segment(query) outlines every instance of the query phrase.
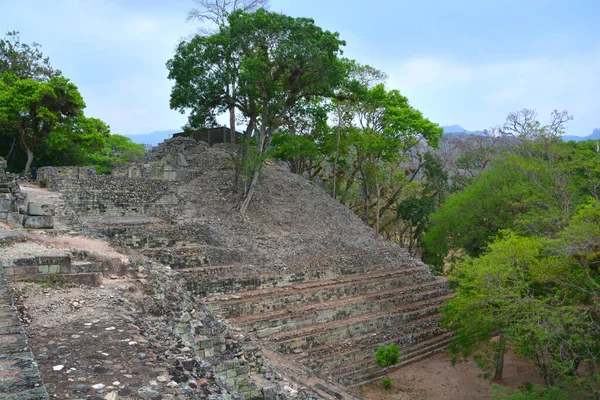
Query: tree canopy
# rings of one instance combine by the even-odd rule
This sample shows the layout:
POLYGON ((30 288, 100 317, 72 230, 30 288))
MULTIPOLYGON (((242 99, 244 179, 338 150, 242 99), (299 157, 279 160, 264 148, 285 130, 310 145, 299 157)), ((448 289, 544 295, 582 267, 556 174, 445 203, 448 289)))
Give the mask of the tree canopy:
POLYGON ((10 168, 23 170, 28 173, 35 160, 38 166, 47 165, 96 165, 98 169, 107 172, 112 164, 127 150, 128 158, 133 154, 141 154, 143 147, 111 136, 109 127, 101 120, 84 116, 85 103, 76 85, 50 66, 49 58, 43 56, 38 44, 29 45, 21 42, 17 32, 9 32, 6 38, 0 41, 0 143, 9 151, 4 155, 8 159, 10 168), (111 153, 106 152, 111 143, 118 146, 119 150, 112 153, 114 157, 110 162, 107 158, 111 153))
POLYGON ((455 333, 451 348, 457 360, 475 356, 483 367, 493 369, 495 380, 501 380, 504 352, 509 345, 519 354, 529 358, 538 369, 546 387, 532 387, 513 398, 570 398, 600 393, 600 370, 598 364, 600 353, 600 310, 597 301, 600 295, 599 244, 600 199, 597 190, 600 179, 600 158, 594 143, 564 142, 559 138, 569 117, 566 112, 554 112, 549 125, 541 124, 531 110, 510 114, 502 130, 510 134, 511 145, 490 163, 489 167, 462 190, 450 195, 430 217, 424 238, 425 258, 449 274, 455 287, 455 297, 448 302, 444 310, 444 325, 455 333))

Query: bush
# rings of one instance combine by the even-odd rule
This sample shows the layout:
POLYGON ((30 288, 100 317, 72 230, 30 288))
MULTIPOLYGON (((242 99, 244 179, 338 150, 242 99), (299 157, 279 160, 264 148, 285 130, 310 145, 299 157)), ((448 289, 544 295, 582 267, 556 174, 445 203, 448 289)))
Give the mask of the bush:
POLYGON ((397 364, 399 361, 399 349, 397 345, 390 345, 384 346, 379 347, 375 354, 376 361, 377 365, 382 367, 386 367, 397 364))
POLYGON ((382 384, 385 390, 386 389, 390 389, 392 386, 392 380, 389 378, 387 377, 382 379, 382 384))

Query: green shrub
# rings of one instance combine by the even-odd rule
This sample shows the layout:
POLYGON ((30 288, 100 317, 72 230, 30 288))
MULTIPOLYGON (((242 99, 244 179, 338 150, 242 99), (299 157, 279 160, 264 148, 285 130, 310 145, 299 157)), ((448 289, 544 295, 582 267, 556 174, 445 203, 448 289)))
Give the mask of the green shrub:
POLYGON ((399 353, 400 355, 399 349, 397 345, 389 345, 387 346, 383 346, 379 347, 375 354, 376 361, 377 365, 382 366, 380 367, 385 367, 397 364, 399 361, 399 353))
POLYGON ((390 378, 386 377, 382 379, 382 384, 385 390, 386 389, 390 389, 392 386, 392 380, 390 378))

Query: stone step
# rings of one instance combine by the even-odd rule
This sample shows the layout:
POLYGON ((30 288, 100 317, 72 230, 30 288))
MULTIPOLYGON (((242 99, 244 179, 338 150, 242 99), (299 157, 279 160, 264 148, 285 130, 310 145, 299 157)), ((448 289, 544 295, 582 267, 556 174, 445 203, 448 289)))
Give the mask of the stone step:
POLYGON ((102 278, 103 274, 100 272, 90 272, 88 273, 61 274, 61 278, 73 284, 89 286, 96 287, 100 286, 102 283, 102 278))
POLYGON ((206 225, 197 224, 191 225, 179 225, 175 226, 155 224, 149 224, 144 226, 135 225, 115 226, 104 227, 98 230, 105 234, 114 242, 120 245, 135 249, 168 248, 189 247, 199 244, 216 246, 220 245, 213 239, 214 234, 210 228, 206 225))
MULTIPOLYGON (((304 358, 311 358, 326 359, 335 355, 345 353, 350 353, 359 349, 379 346, 384 342, 394 343, 400 347, 412 346, 416 342, 428 339, 444 331, 438 326, 433 325, 422 331, 409 332, 407 333, 403 331, 397 332, 393 330, 385 329, 349 337, 342 341, 328 343, 305 350, 304 358)), ((430 304, 427 306, 436 307, 436 304, 430 304)), ((431 314, 435 317, 439 317, 439 314, 431 314)))
POLYGON ((447 280, 438 280, 430 282, 420 283, 400 288, 394 288, 384 291, 340 300, 308 305, 287 310, 279 310, 270 313, 244 316, 231 319, 233 323, 243 328, 248 332, 253 332, 260 338, 273 334, 340 319, 348 318, 363 314, 392 309, 405 305, 445 295, 448 291, 447 280))
POLYGON ((354 275, 337 279, 303 283, 298 285, 280 288, 264 289, 240 293, 233 296, 218 296, 204 299, 208 303, 213 302, 218 310, 230 318, 251 314, 263 313, 281 309, 288 309, 306 305, 344 299, 404 286, 410 285, 420 282, 430 281, 431 277, 427 268, 421 267, 414 267, 401 270, 392 270, 378 271, 370 274, 354 275))
POLYGON ((410 333, 405 329, 414 325, 419 328, 419 322, 438 314, 439 307, 443 304, 444 298, 439 298, 438 301, 429 301, 424 304, 416 305, 397 310, 363 315, 350 319, 321 324, 315 327, 310 327, 274 335, 269 337, 269 341, 276 343, 277 350, 283 353, 289 353, 299 350, 305 351, 312 348, 341 342, 357 337, 385 332, 387 334, 403 334, 410 333))
POLYGON ((195 293, 204 296, 210 296, 235 293, 246 291, 266 289, 291 286, 309 282, 338 279, 346 276, 366 274, 378 271, 407 268, 403 266, 396 266, 385 263, 378 263, 366 265, 333 265, 281 270, 281 267, 274 266, 272 271, 258 273, 251 271, 242 274, 238 271, 248 271, 242 266, 221 266, 185 271, 190 280, 198 283, 194 288, 195 293))
POLYGON ((385 370, 385 368, 379 367, 375 361, 375 353, 380 346, 384 345, 395 344, 399 346, 400 350, 400 354, 399 365, 407 365, 406 362, 422 354, 441 347, 447 346, 452 337, 452 333, 441 331, 438 329, 421 336, 417 339, 411 338, 412 344, 407 344, 407 340, 397 343, 386 343, 366 348, 361 352, 364 357, 356 358, 355 356, 354 361, 341 366, 329 369, 321 369, 320 372, 328 374, 344 382, 344 384, 351 385, 357 383, 353 377, 359 377, 366 374, 361 371, 370 370, 385 370))
MULTIPOLYGON (((60 264, 47 264, 29 265, 4 267, 5 275, 13 279, 23 279, 27 278, 40 277, 44 275, 60 274, 64 276, 80 274, 102 274, 103 271, 102 262, 86 261, 78 261, 70 262, 70 259, 68 263, 60 264)), ((46 260, 46 262, 51 262, 53 261, 46 260)))
POLYGON ((62 256, 33 256, 29 257, 9 258, 0 258, 0 267, 23 267, 45 265, 66 265, 71 263, 71 258, 67 255, 62 256))
POLYGON ((218 265, 238 263, 244 258, 246 252, 242 249, 234 249, 227 247, 222 247, 206 245, 195 245, 187 247, 160 247, 141 250, 141 253, 155 260, 176 270, 208 265, 218 265))
POLYGON ((401 358, 399 364, 385 368, 378 367, 373 361, 374 366, 370 366, 347 375, 336 379, 339 382, 348 387, 354 386, 378 379, 396 370, 405 366, 422 360, 444 351, 447 347, 450 339, 446 339, 428 347, 422 349, 412 354, 407 358, 401 358))
POLYGON ((393 332, 382 331, 353 338, 333 345, 313 348, 301 357, 303 364, 317 371, 328 371, 341 368, 345 366, 361 364, 372 358, 380 345, 397 344, 400 348, 411 346, 416 342, 433 338, 446 332, 438 326, 442 316, 438 314, 408 323, 397 331, 393 332))

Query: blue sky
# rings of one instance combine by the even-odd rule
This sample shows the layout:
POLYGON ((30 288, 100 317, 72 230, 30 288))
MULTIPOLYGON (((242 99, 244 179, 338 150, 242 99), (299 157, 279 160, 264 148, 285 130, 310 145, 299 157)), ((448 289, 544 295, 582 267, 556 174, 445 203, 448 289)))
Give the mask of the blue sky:
MULTIPOLYGON (((388 87, 400 90, 425 116, 442 125, 459 124, 470 130, 482 129, 501 124, 508 113, 525 107, 536 109, 545 122, 553 109, 568 109, 576 119, 569 124, 569 134, 587 135, 600 125, 600 3, 596 0, 478 0, 398 1, 388 0, 271 0, 271 10, 295 16, 312 17, 322 28, 338 32, 346 42, 345 56, 385 71, 389 76, 388 87)), ((138 134, 181 127, 187 118, 169 109, 170 84, 164 64, 172 55, 178 41, 196 30, 196 25, 185 22, 186 13, 193 5, 193 0, 0 0, 0 31, 18 30, 25 42, 39 42, 52 63, 78 86, 87 104, 86 115, 103 119, 111 126, 113 133, 138 134)))

